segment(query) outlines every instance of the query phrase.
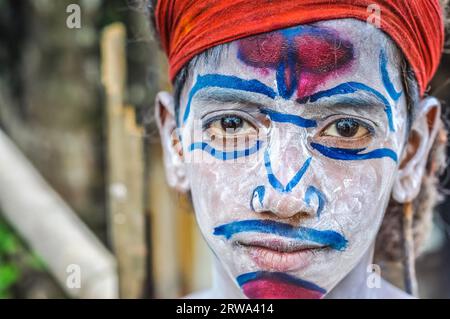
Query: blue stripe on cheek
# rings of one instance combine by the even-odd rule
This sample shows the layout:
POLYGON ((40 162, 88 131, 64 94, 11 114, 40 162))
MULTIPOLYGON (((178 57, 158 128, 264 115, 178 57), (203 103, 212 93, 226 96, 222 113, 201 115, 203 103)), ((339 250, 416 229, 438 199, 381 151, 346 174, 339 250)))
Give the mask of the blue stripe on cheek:
POLYGON ((212 147, 206 142, 200 142, 192 143, 189 147, 189 151, 201 150, 220 160, 227 161, 225 160, 235 159, 248 156, 253 154, 257 152, 262 146, 263 142, 258 140, 254 146, 248 149, 242 150, 236 151, 238 150, 230 151, 226 152, 218 150, 212 147))
POLYGON ((348 149, 329 147, 319 144, 315 143, 311 143, 311 147, 319 152, 323 155, 330 158, 338 160, 345 160, 350 161, 359 160, 378 159, 388 157, 386 158, 391 158, 394 162, 398 163, 398 158, 396 153, 392 149, 384 148, 376 149, 367 153, 360 153, 366 149, 348 149))
POLYGON ((268 115, 272 121, 276 122, 285 123, 290 123, 297 126, 304 128, 313 128, 317 126, 317 122, 314 120, 306 119, 300 116, 289 114, 282 113, 275 111, 267 109, 262 109, 261 112, 268 115))
POLYGON ((183 117, 183 123, 185 123, 189 115, 191 106, 192 100, 196 93, 205 88, 211 87, 215 87, 228 89, 232 89, 256 93, 264 95, 274 100, 276 94, 273 89, 267 86, 261 82, 257 80, 245 80, 235 76, 231 76, 216 74, 206 74, 208 75, 198 76, 195 84, 192 88, 189 94, 188 100, 185 111, 183 117))

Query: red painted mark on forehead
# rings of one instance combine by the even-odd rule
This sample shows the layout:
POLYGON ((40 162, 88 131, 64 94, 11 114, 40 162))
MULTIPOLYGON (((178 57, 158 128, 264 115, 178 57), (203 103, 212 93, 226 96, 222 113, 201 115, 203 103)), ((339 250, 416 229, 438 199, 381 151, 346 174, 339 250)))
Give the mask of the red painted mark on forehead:
POLYGON ((259 68, 275 68, 283 58, 283 54, 286 48, 286 41, 280 32, 255 36, 238 41, 239 49, 239 58, 249 65, 259 68))
POLYGON ((311 94, 317 86, 331 76, 338 76, 338 72, 347 70, 354 58, 353 45, 348 41, 342 39, 334 32, 321 28, 309 26, 300 26, 292 28, 239 40, 238 45, 238 57, 246 64, 256 68, 265 69, 274 69, 276 73, 279 95, 287 99, 291 97, 297 88, 297 98, 300 99, 311 94))

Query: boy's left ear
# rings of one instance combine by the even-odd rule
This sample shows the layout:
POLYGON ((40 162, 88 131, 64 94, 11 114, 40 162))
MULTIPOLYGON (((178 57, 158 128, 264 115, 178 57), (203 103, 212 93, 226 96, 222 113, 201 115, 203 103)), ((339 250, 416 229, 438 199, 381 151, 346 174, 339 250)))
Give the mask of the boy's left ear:
POLYGON ((428 97, 420 102, 419 109, 412 125, 407 144, 404 151, 396 180, 394 184, 392 195, 395 200, 400 203, 404 203, 409 202, 416 198, 420 191, 422 179, 425 173, 427 163, 431 149, 441 126, 440 114, 441 116, 441 104, 435 97, 428 97))

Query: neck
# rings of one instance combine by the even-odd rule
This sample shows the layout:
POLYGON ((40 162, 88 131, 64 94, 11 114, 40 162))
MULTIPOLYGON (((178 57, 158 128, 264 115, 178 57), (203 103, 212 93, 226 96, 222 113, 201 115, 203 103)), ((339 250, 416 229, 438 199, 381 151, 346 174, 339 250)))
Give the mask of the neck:
MULTIPOLYGON (((346 277, 338 283, 336 287, 331 290, 326 296, 326 298, 335 299, 342 299, 359 298, 363 299, 368 298, 374 298, 377 292, 377 289, 372 289, 367 285, 368 267, 372 264, 373 254, 373 247, 370 247, 360 261, 346 277)), ((213 274, 213 286, 212 293, 214 298, 233 299, 246 298, 236 284, 228 274, 218 260, 214 257, 213 274)))

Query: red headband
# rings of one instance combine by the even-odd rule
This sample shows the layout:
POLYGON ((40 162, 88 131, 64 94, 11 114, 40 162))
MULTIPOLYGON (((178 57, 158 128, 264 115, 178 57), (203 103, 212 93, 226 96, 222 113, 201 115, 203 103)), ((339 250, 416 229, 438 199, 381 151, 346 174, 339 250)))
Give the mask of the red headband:
POLYGON ((156 24, 164 50, 168 56, 170 68, 169 74, 171 81, 190 59, 209 48, 238 39, 296 25, 341 18, 353 18, 364 21, 369 18, 374 4, 381 9, 381 27, 400 47, 413 69, 419 85, 421 96, 425 93, 428 84, 437 69, 444 45, 444 28, 441 8, 438 0, 296 0, 159 0, 155 12, 156 24))

